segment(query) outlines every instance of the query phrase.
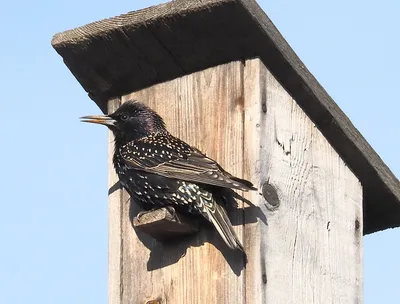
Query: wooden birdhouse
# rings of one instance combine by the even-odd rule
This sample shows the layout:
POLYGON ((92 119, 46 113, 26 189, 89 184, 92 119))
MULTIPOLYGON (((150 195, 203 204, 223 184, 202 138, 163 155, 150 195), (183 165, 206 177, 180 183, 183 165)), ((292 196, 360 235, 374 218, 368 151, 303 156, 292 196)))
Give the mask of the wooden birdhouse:
POLYGON ((199 229, 191 221, 177 220, 171 210, 165 209, 149 215, 143 223, 135 222, 136 205, 127 203, 129 196, 119 186, 111 161, 113 145, 110 140, 109 185, 109 304, 148 303, 200 304, 209 303, 362 303, 362 235, 400 225, 400 185, 398 180, 299 59, 267 16, 253 0, 178 0, 94 23, 54 35, 52 44, 72 73, 104 113, 112 112, 124 101, 134 98, 146 103, 163 117, 170 132, 196 147, 218 162, 232 174, 252 181, 259 190, 240 194, 256 206, 240 201, 228 212, 247 253, 247 265, 243 256, 226 247, 214 230, 201 226, 197 234, 159 241, 170 234, 191 233, 199 229))

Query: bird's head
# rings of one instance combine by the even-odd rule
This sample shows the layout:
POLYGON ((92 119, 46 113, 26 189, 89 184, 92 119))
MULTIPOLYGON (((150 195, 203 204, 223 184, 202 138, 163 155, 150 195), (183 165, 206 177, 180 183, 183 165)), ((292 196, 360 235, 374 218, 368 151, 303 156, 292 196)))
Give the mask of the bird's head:
POLYGON ((85 116, 80 118, 82 122, 101 124, 106 125, 111 130, 112 130, 117 139, 121 139, 132 140, 142 138, 157 133, 164 132, 166 131, 163 119, 154 111, 139 101, 132 100, 124 102, 114 113, 108 115, 90 116, 85 116))

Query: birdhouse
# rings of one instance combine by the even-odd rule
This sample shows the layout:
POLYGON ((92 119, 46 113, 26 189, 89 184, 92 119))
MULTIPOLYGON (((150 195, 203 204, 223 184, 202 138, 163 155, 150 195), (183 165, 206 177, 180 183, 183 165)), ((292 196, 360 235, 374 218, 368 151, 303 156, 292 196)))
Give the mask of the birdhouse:
POLYGON ((201 303, 362 303, 362 235, 400 225, 400 185, 398 180, 303 64, 254 0, 179 0, 93 23, 55 35, 51 43, 72 73, 103 113, 111 113, 127 100, 136 99, 148 105, 163 117, 170 132, 214 159, 232 174, 251 181, 259 190, 238 194, 253 204, 238 200, 229 209, 229 216, 247 254, 247 262, 243 255, 227 248, 213 229, 184 217, 167 208, 150 213, 138 221, 136 204, 127 203, 129 196, 119 185, 112 163, 113 144, 110 139, 109 187, 109 304, 148 303, 196 304, 201 303))

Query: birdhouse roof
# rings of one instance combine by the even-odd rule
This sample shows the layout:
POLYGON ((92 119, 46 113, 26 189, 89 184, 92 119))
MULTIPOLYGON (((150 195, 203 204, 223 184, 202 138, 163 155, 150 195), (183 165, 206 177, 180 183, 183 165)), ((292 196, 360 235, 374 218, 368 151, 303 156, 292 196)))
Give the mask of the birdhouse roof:
POLYGON ((117 17, 96 22, 57 34, 53 38, 52 45, 63 58, 64 62, 92 99, 105 111, 108 99, 214 66, 233 61, 259 57, 271 72, 314 122, 341 157, 352 170, 361 182, 364 190, 364 234, 388 228, 400 226, 400 185, 399 181, 301 61, 270 20, 254 0, 179 0, 125 14, 117 17))

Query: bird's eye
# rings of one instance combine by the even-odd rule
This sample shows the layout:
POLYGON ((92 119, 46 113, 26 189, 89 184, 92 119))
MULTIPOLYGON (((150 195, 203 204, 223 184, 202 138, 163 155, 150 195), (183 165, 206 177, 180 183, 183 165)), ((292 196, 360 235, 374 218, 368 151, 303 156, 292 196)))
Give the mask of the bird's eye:
POLYGON ((128 118, 128 115, 124 114, 122 115, 121 116, 121 120, 125 121, 128 120, 129 116, 128 118))

